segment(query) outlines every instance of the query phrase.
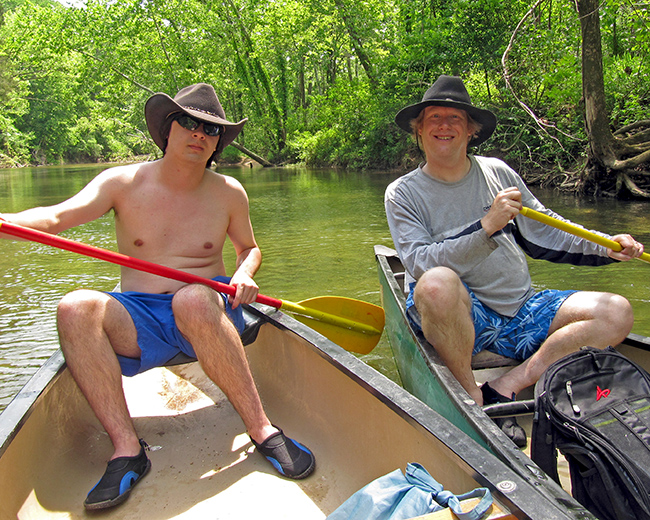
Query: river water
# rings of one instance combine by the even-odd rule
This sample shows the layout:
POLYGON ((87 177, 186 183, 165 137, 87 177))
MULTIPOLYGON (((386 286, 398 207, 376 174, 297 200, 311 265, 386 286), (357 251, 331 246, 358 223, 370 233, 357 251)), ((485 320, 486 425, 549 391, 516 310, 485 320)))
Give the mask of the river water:
MULTIPOLYGON (((383 194, 386 186, 401 173, 322 170, 299 168, 234 168, 219 169, 241 181, 248 192, 256 238, 264 255, 263 265, 256 278, 263 294, 295 302, 317 296, 344 296, 380 304, 379 286, 373 251, 374 244, 392 246, 383 208, 383 194)), ((0 277, 0 410, 4 409, 19 389, 58 346, 54 312, 58 301, 67 291, 83 287, 111 290, 118 280, 119 268, 114 265, 33 243, 3 240, 0 244, 0 277)), ((575 267, 531 260, 529 264, 536 288, 569 288, 618 292, 631 300, 635 313, 634 332, 650 336, 650 265, 637 261, 597 268, 575 267)), ((106 166, 91 165, 11 169, 0 169, 0 212, 15 212, 35 206, 54 204, 74 194, 106 166)), ((628 232, 650 247, 650 206, 646 203, 583 199, 537 189, 532 189, 544 204, 577 223, 612 234, 628 232)), ((62 236, 108 249, 116 250, 111 214, 94 222, 66 232, 62 236)), ((398 380, 388 344, 383 337, 377 347, 362 359, 392 379, 398 380)), ((226 256, 232 269, 234 254, 226 256)))

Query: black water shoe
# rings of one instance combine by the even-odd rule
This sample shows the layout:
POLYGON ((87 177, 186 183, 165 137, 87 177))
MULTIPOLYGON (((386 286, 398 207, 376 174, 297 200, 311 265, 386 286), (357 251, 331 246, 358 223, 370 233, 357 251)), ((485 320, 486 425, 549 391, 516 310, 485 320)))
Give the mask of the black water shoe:
POLYGON ((284 476, 295 479, 301 479, 305 478, 312 473, 315 467, 315 458, 309 449, 295 441, 285 436, 283 432, 278 428, 279 432, 270 435, 266 440, 259 444, 251 438, 258 451, 267 458, 279 473, 284 476))
POLYGON ((137 456, 127 457, 119 457, 108 462, 107 468, 102 478, 89 493, 84 503, 86 510, 94 510, 107 508, 115 506, 125 501, 136 483, 150 471, 151 463, 145 452, 147 444, 140 438, 141 450, 137 456))
MULTIPOLYGON (((498 427, 514 442, 517 447, 522 448, 526 448, 527 440, 525 430, 519 425, 514 417, 507 417, 503 418, 494 418, 493 420, 498 427)), ((515 398, 514 394, 509 398, 497 392, 486 382, 481 386, 481 390, 483 397, 484 405, 499 403, 513 402, 515 398)))

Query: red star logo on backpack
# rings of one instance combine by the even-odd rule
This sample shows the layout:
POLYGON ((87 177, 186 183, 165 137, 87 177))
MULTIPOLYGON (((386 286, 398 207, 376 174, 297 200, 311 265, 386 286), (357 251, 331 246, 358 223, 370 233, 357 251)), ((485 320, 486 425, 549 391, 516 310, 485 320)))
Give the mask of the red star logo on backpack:
POLYGON ((598 385, 597 388, 597 393, 596 400, 598 401, 602 398, 607 398, 610 394, 610 390, 608 389, 602 390, 598 385))

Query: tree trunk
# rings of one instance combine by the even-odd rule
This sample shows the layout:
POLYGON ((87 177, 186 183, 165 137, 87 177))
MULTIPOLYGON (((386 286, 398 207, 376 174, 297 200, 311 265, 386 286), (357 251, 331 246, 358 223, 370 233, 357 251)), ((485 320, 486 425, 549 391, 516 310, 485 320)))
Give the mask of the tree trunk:
POLYGON ((614 149, 614 137, 609 126, 609 116, 606 108, 599 12, 599 0, 578 0, 578 13, 581 25, 582 43, 582 76, 583 94, 585 106, 585 123, 589 141, 588 160, 588 166, 583 181, 588 185, 594 182, 599 185, 616 160, 614 149))
POLYGON ((650 174, 647 166, 650 159, 650 121, 641 121, 618 131, 614 134, 610 128, 610 122, 606 107, 599 13, 600 0, 578 0, 578 13, 581 25, 582 39, 582 73, 583 93, 585 104, 585 120, 589 143, 587 166, 581 180, 582 189, 597 192, 606 192, 621 198, 635 197, 649 199, 650 195, 648 178, 650 174))
POLYGON ((343 21, 345 27, 350 38, 353 48, 358 59, 364 69, 372 87, 376 85, 372 64, 370 58, 366 52, 356 24, 351 14, 348 10, 343 0, 334 0, 339 15, 343 21))
POLYGON ((609 118, 606 107, 603 67, 602 62, 602 51, 599 16, 599 0, 578 0, 579 16, 581 25, 582 41, 582 77, 583 93, 585 104, 585 112, 586 126, 590 139, 590 149, 598 157, 605 157, 612 155, 611 146, 613 136, 609 126, 609 118))
POLYGON ((236 41, 231 42, 234 52, 240 61, 239 66, 245 73, 243 80, 250 84, 251 79, 260 87, 256 89, 251 89, 251 93, 258 90, 265 95, 266 103, 260 103, 259 99, 255 101, 262 111, 263 106, 270 115, 270 120, 274 126, 274 134, 277 151, 281 152, 284 148, 286 143, 286 133, 285 122, 275 94, 273 90, 268 72, 261 61, 256 55, 256 48, 237 7, 232 0, 223 0, 224 10, 223 14, 228 22, 237 27, 239 39, 243 47, 243 53, 246 59, 245 61, 238 56, 239 50, 236 41))

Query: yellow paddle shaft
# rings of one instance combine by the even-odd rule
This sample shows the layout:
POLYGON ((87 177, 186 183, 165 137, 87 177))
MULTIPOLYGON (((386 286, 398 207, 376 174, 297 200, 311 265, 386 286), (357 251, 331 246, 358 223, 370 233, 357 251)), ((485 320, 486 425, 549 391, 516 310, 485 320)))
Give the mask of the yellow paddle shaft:
MULTIPOLYGON (((527 207, 522 207, 520 214, 526 217, 590 241, 613 250, 614 251, 621 251, 622 245, 615 241, 592 232, 583 228, 550 216, 527 207)), ((644 253, 638 258, 650 264, 650 254, 644 253)))
POLYGON ((305 307, 297 303, 281 300, 282 304, 279 309, 314 318, 320 321, 366 334, 373 335, 381 335, 381 331, 369 325, 337 316, 315 309, 305 307))

